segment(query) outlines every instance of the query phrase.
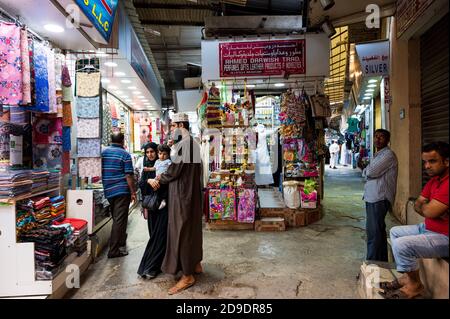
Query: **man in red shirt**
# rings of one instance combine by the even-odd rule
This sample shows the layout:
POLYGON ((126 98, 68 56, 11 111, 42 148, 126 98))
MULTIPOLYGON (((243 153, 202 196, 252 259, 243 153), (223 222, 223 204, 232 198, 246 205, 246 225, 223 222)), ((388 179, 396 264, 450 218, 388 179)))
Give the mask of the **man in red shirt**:
POLYGON ((381 294, 387 298, 413 298, 421 294, 424 288, 420 280, 418 258, 436 258, 449 256, 449 242, 448 238, 449 228, 449 183, 448 179, 449 169, 449 144, 444 142, 436 142, 424 146, 422 153, 424 168, 431 179, 425 186, 420 196, 415 202, 415 211, 425 218, 424 222, 418 225, 398 226, 391 229, 390 234, 393 252, 397 267, 397 271, 404 273, 402 277, 392 282, 380 282, 380 287, 385 291, 381 294))

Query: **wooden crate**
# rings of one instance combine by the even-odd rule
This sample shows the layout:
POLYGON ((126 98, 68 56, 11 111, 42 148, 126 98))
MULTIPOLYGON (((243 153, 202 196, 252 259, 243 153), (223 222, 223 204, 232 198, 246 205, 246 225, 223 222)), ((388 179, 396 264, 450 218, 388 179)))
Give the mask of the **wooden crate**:
POLYGON ((264 217, 260 220, 255 221, 255 231, 260 232, 268 231, 270 232, 285 231, 286 229, 286 223, 284 218, 280 217, 274 217, 270 218, 266 217, 264 217))
POLYGON ((307 225, 306 222, 306 214, 304 210, 290 210, 285 212, 285 218, 289 227, 298 227, 307 225))
POLYGON ((254 223, 240 223, 235 221, 229 220, 210 220, 206 225, 206 229, 209 230, 254 230, 254 223))
POLYGON ((263 207, 265 208, 260 208, 259 212, 261 217, 285 217, 286 211, 287 208, 271 208, 263 207))
POLYGON ((319 207, 315 209, 305 209, 306 213, 306 225, 308 225, 314 223, 318 221, 322 218, 322 211, 321 207, 319 207))

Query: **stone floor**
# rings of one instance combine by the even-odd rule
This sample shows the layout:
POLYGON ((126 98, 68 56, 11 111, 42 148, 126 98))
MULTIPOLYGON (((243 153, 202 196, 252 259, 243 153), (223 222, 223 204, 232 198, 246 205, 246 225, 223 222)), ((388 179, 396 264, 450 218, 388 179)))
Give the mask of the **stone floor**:
MULTIPOLYGON (((279 233, 260 233, 252 231, 204 231, 204 274, 197 277, 197 284, 189 289, 175 296, 168 296, 167 291, 175 282, 171 275, 162 275, 151 281, 141 280, 136 272, 148 238, 146 223, 137 211, 132 214, 128 226, 128 246, 130 254, 122 259, 107 259, 104 253, 96 263, 92 265, 82 278, 81 288, 68 294, 67 298, 359 298, 356 277, 365 256, 365 212, 362 197, 363 183, 358 170, 340 166, 338 170, 326 170, 324 210, 324 218, 317 223, 303 228, 290 229, 279 233)), ((396 222, 390 215, 387 219, 388 228, 396 222)))

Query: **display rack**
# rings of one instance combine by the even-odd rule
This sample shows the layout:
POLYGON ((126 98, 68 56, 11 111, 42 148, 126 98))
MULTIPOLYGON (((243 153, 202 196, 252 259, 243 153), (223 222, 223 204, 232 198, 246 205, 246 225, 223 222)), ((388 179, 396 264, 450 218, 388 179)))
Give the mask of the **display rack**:
MULTIPOLYGON (((69 290, 66 286, 66 279, 72 272, 62 271, 51 280, 35 280, 35 258, 34 243, 28 242, 18 242, 16 232, 16 205, 17 201, 35 197, 40 195, 59 196, 59 188, 54 188, 49 190, 26 196, 22 196, 10 199, 6 202, 0 203, 0 254, 2 258, 0 265, 0 297, 37 296, 44 296, 61 297, 69 290)), ((87 251, 80 256, 70 255, 66 257, 65 264, 72 264, 78 266, 80 270, 80 274, 87 268, 91 261, 89 252, 87 251)))

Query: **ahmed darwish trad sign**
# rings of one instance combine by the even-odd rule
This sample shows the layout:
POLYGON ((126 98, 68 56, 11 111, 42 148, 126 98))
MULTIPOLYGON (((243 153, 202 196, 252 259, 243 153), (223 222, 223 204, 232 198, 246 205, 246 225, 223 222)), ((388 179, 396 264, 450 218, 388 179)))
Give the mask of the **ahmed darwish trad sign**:
POLYGON ((220 77, 268 76, 301 74, 305 74, 306 70, 306 60, 305 39, 291 40, 263 41, 223 43, 219 43, 220 77))

